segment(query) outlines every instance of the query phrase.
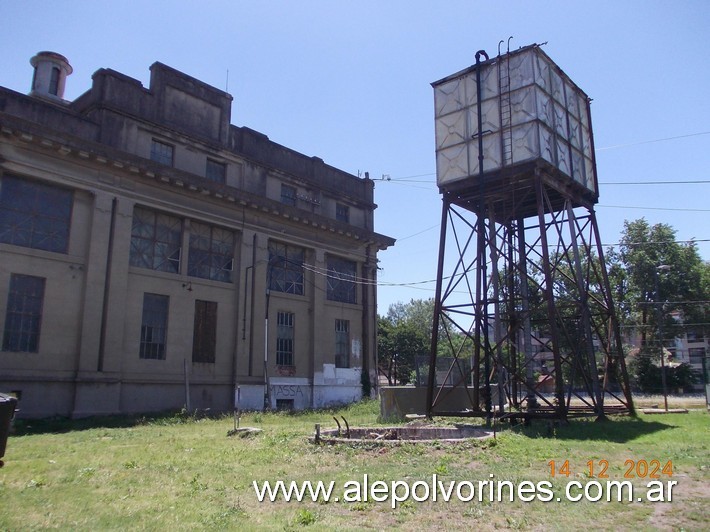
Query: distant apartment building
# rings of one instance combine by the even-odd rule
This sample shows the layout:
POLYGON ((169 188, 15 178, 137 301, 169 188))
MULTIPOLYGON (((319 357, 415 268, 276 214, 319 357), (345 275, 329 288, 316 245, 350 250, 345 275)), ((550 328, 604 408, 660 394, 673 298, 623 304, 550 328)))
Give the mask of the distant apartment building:
POLYGON ((376 277, 378 252, 395 244, 393 239, 374 232, 374 183, 277 144, 259 132, 231 125, 232 96, 158 62, 151 66, 150 86, 107 68, 93 73, 91 89, 72 101, 63 100, 65 80, 73 69, 62 55, 43 51, 31 59, 34 75, 28 96, 0 86, 0 323, 3 327, 0 357, 0 391, 17 393, 22 416, 87 415, 158 411, 181 408, 227 410, 236 405, 243 409, 319 407, 356 400, 376 385, 376 277))
POLYGON ((700 393, 705 391, 705 386, 708 384, 707 379, 708 371, 710 371, 710 345, 709 340, 701 331, 689 330, 673 338, 672 342, 672 346, 666 347, 672 355, 672 363, 676 364, 683 363, 689 364, 698 378, 696 382, 690 390, 682 390, 686 392, 700 393))

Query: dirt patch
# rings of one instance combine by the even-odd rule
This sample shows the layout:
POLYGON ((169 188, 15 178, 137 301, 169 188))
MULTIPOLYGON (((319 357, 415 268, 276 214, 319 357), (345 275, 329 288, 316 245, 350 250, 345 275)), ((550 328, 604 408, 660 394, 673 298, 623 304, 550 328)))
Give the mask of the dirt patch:
POLYGON ((681 529, 692 530, 706 527, 710 519, 710 511, 707 506, 710 502, 710 484, 705 480, 700 480, 696 477, 705 477, 704 471, 700 469, 693 473, 694 478, 684 474, 674 475, 673 479, 679 482, 673 487, 672 502, 654 503, 654 510, 649 519, 649 524, 659 530, 677 530, 681 529))

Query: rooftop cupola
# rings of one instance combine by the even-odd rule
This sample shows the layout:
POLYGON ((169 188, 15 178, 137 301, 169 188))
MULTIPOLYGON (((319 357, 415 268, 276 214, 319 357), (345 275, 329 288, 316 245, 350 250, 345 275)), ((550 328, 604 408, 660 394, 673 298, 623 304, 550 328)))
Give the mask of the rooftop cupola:
POLYGON ((65 57, 57 53, 47 51, 43 51, 38 53, 30 59, 30 63, 34 68, 34 73, 30 95, 44 97, 52 99, 62 100, 65 88, 66 77, 74 71, 65 57))

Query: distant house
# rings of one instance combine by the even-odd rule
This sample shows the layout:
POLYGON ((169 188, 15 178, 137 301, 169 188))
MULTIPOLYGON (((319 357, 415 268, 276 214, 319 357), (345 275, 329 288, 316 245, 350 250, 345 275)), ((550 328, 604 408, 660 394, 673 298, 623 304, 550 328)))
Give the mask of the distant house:
POLYGON ((394 244, 394 240, 373 231, 374 183, 277 144, 256 131, 230 124, 233 96, 158 62, 151 66, 150 86, 107 68, 95 71, 91 88, 72 102, 63 99, 65 81, 72 68, 62 55, 43 51, 30 60, 35 72, 29 96, 0 86, 0 323, 3 327, 0 357, 0 390, 19 394, 22 416, 115 414, 181 408, 228 410, 238 401, 240 408, 308 408, 352 401, 376 385, 376 254, 394 244))
MULTIPOLYGON (((706 375, 710 369, 710 338, 706 337, 700 329, 687 329, 679 333, 672 334, 668 332, 664 333, 664 362, 669 367, 674 367, 684 363, 689 364, 698 377, 697 381, 692 388, 683 390, 684 392, 701 393, 705 391, 705 387, 708 383, 706 375)), ((640 335, 636 332, 632 332, 627 339, 632 346, 640 345, 640 335)), ((683 317, 681 313, 675 312, 671 314, 678 325, 682 325, 683 317)), ((638 355, 640 347, 632 347, 629 353, 631 357, 638 355)), ((654 363, 660 364, 660 360, 654 363)))

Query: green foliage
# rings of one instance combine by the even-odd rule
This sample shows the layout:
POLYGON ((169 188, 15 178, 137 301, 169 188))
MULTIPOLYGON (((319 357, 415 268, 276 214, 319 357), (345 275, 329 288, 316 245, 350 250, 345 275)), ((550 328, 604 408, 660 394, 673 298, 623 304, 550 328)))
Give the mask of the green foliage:
POLYGON ((668 224, 651 225, 642 218, 632 222, 626 221, 618 252, 609 252, 610 268, 610 278, 617 287, 616 300, 620 321, 627 327, 636 329, 640 333, 642 347, 658 341, 659 325, 666 339, 682 334, 687 327, 709 333, 707 325, 710 314, 710 263, 703 262, 694 243, 677 243, 675 230, 668 224), (681 316, 682 322, 674 319, 672 315, 681 316))
MULTIPOLYGON (((379 363, 379 372, 387 377, 387 381, 390 385, 399 384, 408 384, 415 369, 415 357, 428 354, 430 341, 426 327, 423 323, 423 312, 420 304, 413 301, 411 306, 412 314, 408 314, 407 306, 401 305, 391 307, 391 312, 385 317, 378 317, 377 338, 377 348, 379 363)), ((431 324, 431 316, 428 323, 431 324)))
POLYGON ((315 514, 308 509, 304 508, 305 509, 300 509, 296 512, 295 521, 298 524, 302 526, 307 526, 312 524, 316 522, 317 518, 315 514))
MULTIPOLYGON (((10 435, 0 478, 0 530, 70 529, 75 530, 145 529, 276 530, 445 529, 543 529, 578 530, 597 522, 616 529, 646 529, 672 523, 672 528, 691 530, 702 529, 706 520, 704 490, 710 481, 707 412, 696 409, 685 415, 614 417, 603 423, 577 419, 554 426, 540 419, 528 427, 497 423, 497 437, 473 442, 388 445, 315 445, 307 441, 317 422, 334 429, 333 416, 344 417, 354 426, 377 426, 378 401, 364 401, 344 408, 292 413, 243 413, 242 425, 263 428, 262 434, 244 440, 226 436, 234 424, 231 416, 208 418, 165 416, 141 420, 137 417, 64 420, 61 431, 56 431, 57 421, 32 421, 33 431, 10 435), (659 522, 658 505, 609 502, 588 503, 456 501, 403 502, 393 511, 389 501, 346 501, 258 502, 252 483, 279 480, 336 482, 335 495, 342 497, 342 485, 367 475, 371 481, 430 482, 434 473, 442 483, 505 480, 517 483, 551 481, 559 496, 569 480, 587 481, 588 461, 608 460, 609 481, 623 481, 626 460, 672 460, 680 495, 672 500, 672 522, 659 522), (551 478, 549 461, 569 461, 573 476, 551 478)), ((632 479, 642 494, 647 479, 632 479)), ((455 424, 462 420, 446 418, 436 424, 455 424)))
MULTIPOLYGON (((662 368, 654 361, 652 356, 645 355, 641 355, 634 358, 629 365, 629 370, 632 379, 637 388, 644 393, 655 394, 659 394, 663 392, 662 380, 662 368)), ((690 365, 686 363, 665 367, 666 375, 666 392, 675 392, 680 389, 688 389, 698 381, 698 377, 690 365)))

